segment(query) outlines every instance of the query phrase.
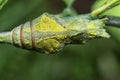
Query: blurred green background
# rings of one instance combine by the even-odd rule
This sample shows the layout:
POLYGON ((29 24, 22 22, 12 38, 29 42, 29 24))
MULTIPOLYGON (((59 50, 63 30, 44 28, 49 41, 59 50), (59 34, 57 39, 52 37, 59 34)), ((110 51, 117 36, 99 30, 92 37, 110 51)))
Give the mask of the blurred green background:
MULTIPOLYGON (((51 55, 47 55, 31 51, 24 50, 7 44, 0 44, 0 80, 120 80, 120 46, 119 29, 114 28, 110 29, 107 29, 110 34, 113 34, 111 38, 112 39, 98 39, 92 40, 87 43, 84 45, 72 45, 66 46, 63 50, 56 54, 51 55)), ((33 19, 41 15, 42 13, 47 12, 54 14, 60 13, 65 7, 65 4, 61 1, 63 0, 9 0, 7 3, 0 12, 0 32, 6 31, 10 30, 16 26, 25 22, 33 19)), ((75 0, 73 6, 77 11, 79 13, 85 13, 90 12, 90 8, 96 0, 75 0)), ((107 13, 108 14, 116 13, 120 13, 120 6, 116 11, 112 11, 107 13)), ((94 8, 100 5, 97 4, 100 4, 102 0, 97 0, 96 3, 93 8, 94 8)), ((116 15, 118 14, 113 14, 116 15)))

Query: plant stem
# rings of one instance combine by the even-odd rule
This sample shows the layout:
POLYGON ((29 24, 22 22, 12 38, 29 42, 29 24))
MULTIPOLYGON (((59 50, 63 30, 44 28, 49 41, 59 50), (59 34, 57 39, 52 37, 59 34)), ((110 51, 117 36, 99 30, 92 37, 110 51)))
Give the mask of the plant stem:
MULTIPOLYGON (((118 3, 119 2, 120 2, 119 0, 112 0, 111 2, 107 3, 101 7, 91 12, 91 16, 94 17, 96 17, 107 10, 109 8, 114 5, 118 3)), ((116 6, 114 6, 114 7, 115 7, 116 6)))
POLYGON ((4 32, 0 33, 0 43, 11 43, 11 35, 10 37, 11 33, 12 32, 4 32))
POLYGON ((106 24, 106 25, 110 26, 119 27, 120 29, 120 17, 110 16, 104 16, 109 19, 108 20, 106 24))

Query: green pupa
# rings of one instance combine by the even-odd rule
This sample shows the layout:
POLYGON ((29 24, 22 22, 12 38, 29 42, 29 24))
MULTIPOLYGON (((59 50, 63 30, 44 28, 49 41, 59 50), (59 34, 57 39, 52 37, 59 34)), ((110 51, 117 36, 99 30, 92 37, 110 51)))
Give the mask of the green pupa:
POLYGON ((60 50, 66 45, 71 44, 78 44, 78 43, 82 44, 86 42, 88 40, 96 38, 109 38, 110 36, 106 31, 104 28, 106 23, 108 19, 106 18, 98 19, 100 18, 96 18, 109 7, 118 2, 120 0, 113 0, 113 1, 104 5, 96 10, 95 10, 89 14, 85 15, 69 16, 64 17, 59 15, 53 15, 46 13, 45 13, 39 17, 32 21, 27 22, 16 27, 12 30, 10 32, 6 32, 0 33, 0 42, 3 43, 8 43, 24 49, 33 50, 42 53, 50 54, 51 53, 55 53, 60 50))

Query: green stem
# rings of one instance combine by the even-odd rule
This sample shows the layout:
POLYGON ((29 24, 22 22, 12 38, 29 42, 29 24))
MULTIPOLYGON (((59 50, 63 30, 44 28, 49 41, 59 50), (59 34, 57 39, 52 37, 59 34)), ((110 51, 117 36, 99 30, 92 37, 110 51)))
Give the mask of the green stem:
POLYGON ((0 11, 2 9, 5 4, 6 4, 8 0, 0 0, 0 11))
POLYGON ((4 32, 0 33, 0 43, 11 43, 11 35, 10 37, 11 33, 12 32, 4 32))
POLYGON ((97 9, 92 12, 91 11, 91 16, 94 17, 96 17, 105 11, 110 7, 119 2, 120 2, 119 0, 112 0, 111 2, 107 3, 103 6, 97 9))

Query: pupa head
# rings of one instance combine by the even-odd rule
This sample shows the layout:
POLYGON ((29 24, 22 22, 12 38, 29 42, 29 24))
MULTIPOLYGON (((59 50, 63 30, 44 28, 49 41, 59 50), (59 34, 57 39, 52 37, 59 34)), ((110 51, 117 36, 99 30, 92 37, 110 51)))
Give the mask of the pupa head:
POLYGON ((82 43, 86 41, 87 40, 94 38, 109 38, 110 36, 106 31, 104 28, 105 27, 106 19, 103 19, 91 20, 83 18, 81 18, 77 19, 79 18, 72 20, 68 23, 70 24, 67 24, 68 28, 67 26, 68 35, 73 42, 76 41, 81 43, 82 41, 82 43))

